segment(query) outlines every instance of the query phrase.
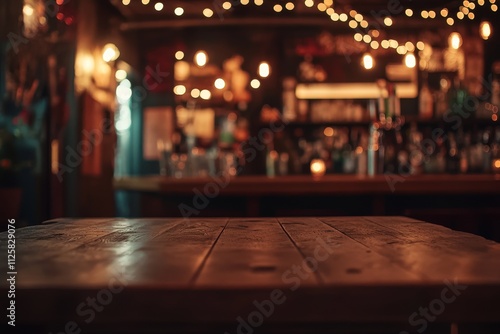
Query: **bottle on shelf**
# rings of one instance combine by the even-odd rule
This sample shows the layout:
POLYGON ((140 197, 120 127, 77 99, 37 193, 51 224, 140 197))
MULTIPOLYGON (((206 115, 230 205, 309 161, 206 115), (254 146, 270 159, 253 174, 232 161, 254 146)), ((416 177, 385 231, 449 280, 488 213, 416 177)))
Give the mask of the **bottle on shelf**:
POLYGON ((432 119, 433 117, 433 96, 430 89, 428 85, 427 78, 425 77, 423 81, 422 86, 419 93, 419 115, 420 119, 427 120, 432 119))

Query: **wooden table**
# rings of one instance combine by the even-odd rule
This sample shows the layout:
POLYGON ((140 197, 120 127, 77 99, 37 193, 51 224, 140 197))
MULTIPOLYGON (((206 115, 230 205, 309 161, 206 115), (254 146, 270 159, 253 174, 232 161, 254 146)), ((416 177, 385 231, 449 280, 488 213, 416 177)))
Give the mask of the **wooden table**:
MULTIPOLYGON (((337 217, 323 218, 139 219, 104 219, 60 220, 16 231, 16 324, 31 332, 81 333, 267 333, 414 333, 425 328, 425 333, 500 333, 500 244, 472 235, 404 217, 337 217)), ((6 273, 7 233, 0 233, 1 271, 6 273)), ((0 284, 2 304, 6 299, 8 287, 4 278, 0 284)))

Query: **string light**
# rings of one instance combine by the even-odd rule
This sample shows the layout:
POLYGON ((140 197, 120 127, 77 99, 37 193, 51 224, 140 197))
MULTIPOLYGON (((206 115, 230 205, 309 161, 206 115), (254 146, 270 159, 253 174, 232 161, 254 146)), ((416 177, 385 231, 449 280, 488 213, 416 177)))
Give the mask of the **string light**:
POLYGON ((373 57, 370 54, 366 53, 368 54, 364 54, 362 58, 362 64, 365 69, 369 70, 373 68, 374 66, 374 61, 373 57))

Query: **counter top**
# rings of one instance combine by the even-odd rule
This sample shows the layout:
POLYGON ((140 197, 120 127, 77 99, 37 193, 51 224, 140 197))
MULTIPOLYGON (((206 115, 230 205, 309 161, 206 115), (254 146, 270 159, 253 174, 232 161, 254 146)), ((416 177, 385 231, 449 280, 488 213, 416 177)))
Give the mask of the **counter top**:
POLYGON ((357 175, 327 175, 317 178, 307 175, 281 176, 274 177, 260 176, 252 176, 191 178, 177 179, 160 176, 142 176, 115 178, 114 183, 114 189, 166 194, 164 195, 192 195, 194 189, 202 190, 206 187, 210 188, 219 195, 244 196, 289 195, 316 195, 320 194, 339 195, 365 195, 404 194, 414 195, 423 194, 500 194, 500 175, 489 174, 453 175, 448 174, 438 175, 427 175, 410 176, 390 175, 365 176, 357 175))

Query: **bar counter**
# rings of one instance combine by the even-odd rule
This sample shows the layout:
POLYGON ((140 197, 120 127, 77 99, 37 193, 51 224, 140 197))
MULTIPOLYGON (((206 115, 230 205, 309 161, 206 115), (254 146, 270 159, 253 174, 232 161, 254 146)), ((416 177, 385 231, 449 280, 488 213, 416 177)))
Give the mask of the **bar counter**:
POLYGON ((217 185, 219 195, 245 196, 288 195, 330 195, 403 194, 407 195, 428 194, 500 194, 500 174, 470 175, 431 175, 405 176, 388 174, 373 176, 347 175, 327 175, 320 177, 314 177, 306 175, 268 177, 264 176, 251 176, 200 178, 190 178, 178 179, 159 176, 144 176, 115 178, 114 183, 115 189, 165 194, 166 195, 186 195, 193 194, 193 189, 198 188, 202 189, 208 184, 213 183, 217 185))

